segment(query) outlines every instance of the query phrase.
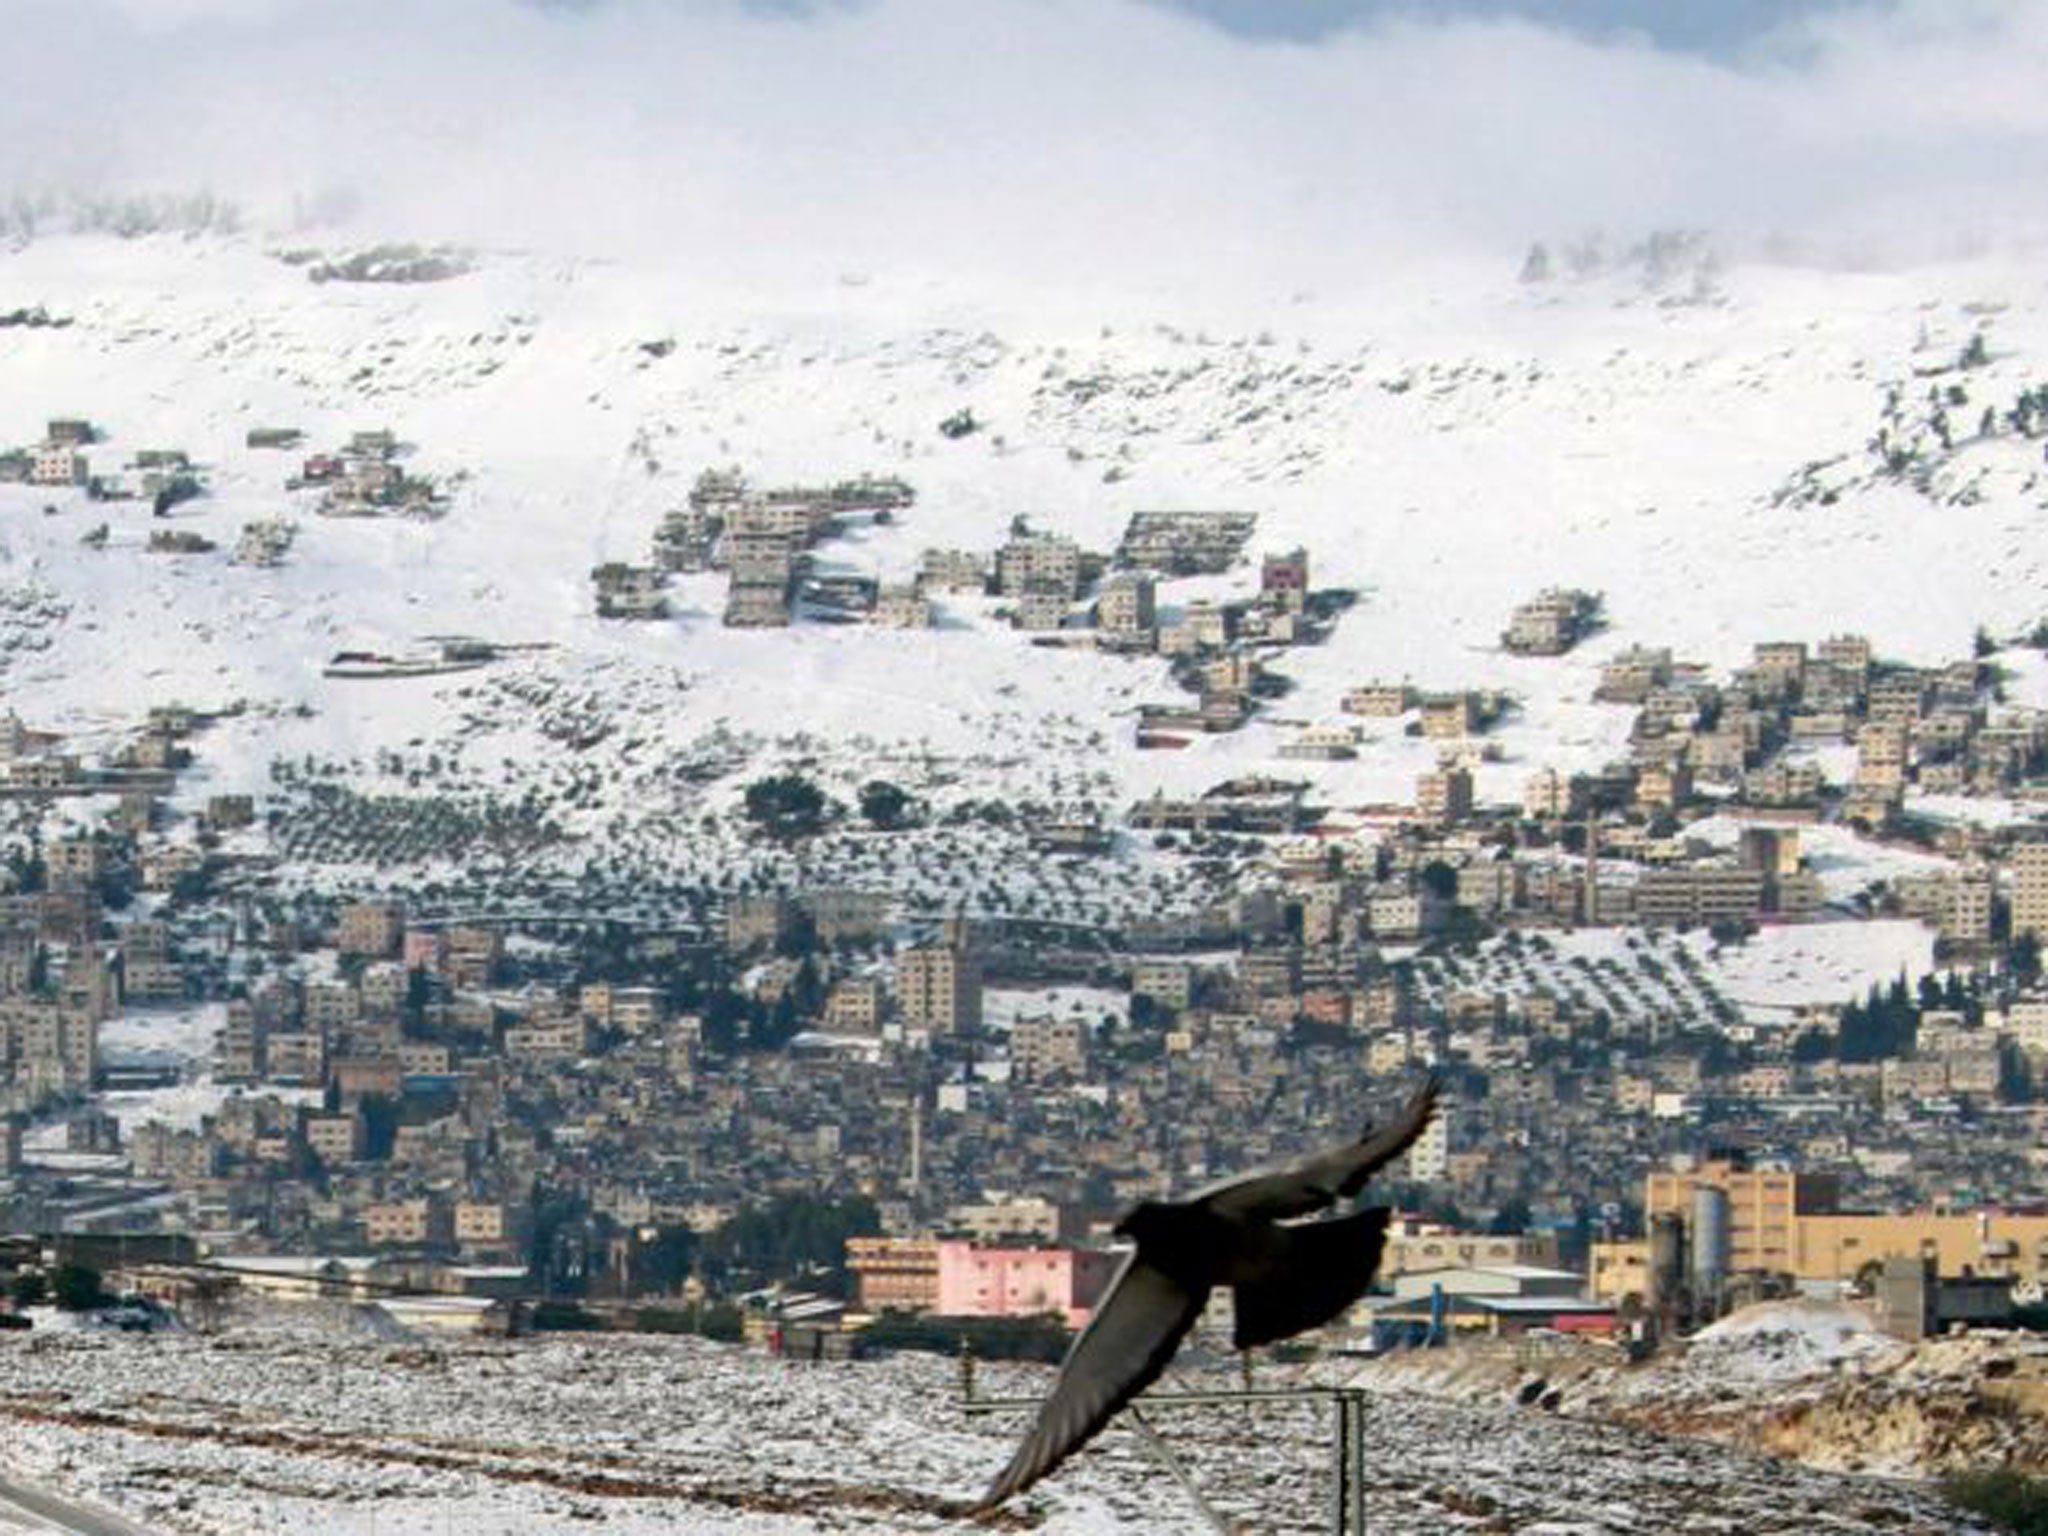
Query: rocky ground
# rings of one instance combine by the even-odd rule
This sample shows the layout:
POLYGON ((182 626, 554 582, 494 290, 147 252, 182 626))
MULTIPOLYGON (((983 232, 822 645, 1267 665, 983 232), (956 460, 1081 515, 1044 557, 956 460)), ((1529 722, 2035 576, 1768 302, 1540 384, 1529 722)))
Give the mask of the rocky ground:
MULTIPOLYGON (((804 1366, 702 1341, 622 1336, 435 1342, 377 1337, 338 1315, 236 1323, 216 1335, 0 1334, 0 1465, 174 1533, 385 1533, 390 1536, 479 1536, 485 1532, 935 1531, 962 1525, 960 1507, 999 1466, 1022 1426, 1016 1415, 963 1413, 955 1364, 929 1356, 804 1366)), ((1540 1532, 1547 1536, 1632 1532, 1956 1532, 1973 1528, 1913 1481, 1846 1475, 1693 1436, 1656 1433, 1514 1400, 1458 1401, 1387 1382, 1370 1393, 1368 1526, 1375 1531, 1540 1532)), ((1317 1402, 1155 1412, 1154 1421, 1216 1508, 1243 1530, 1326 1530, 1331 1409, 1317 1402)), ((994 1528, 1062 1533, 1206 1531, 1204 1518, 1127 1429, 1119 1429, 993 1522, 994 1528)), ((1043 1368, 983 1366, 977 1390, 993 1395, 1039 1392, 1050 1378, 1043 1368)), ((1262 1368, 1260 1386, 1334 1380, 1354 1367, 1262 1368)), ((1197 1365, 1166 1385, 1229 1387, 1236 1372, 1197 1365)))
POLYGON ((1645 1364, 1627 1365, 1608 1348, 1558 1343, 1426 1352, 1386 1357, 1356 1374, 1380 1389, 1475 1405, 1535 1401, 1563 1415, 1721 1441, 1792 1458, 1826 1470, 1915 1479, 1995 1467, 2048 1470, 2048 1342, 2026 1333, 1982 1331, 1908 1344, 1880 1335, 1853 1306, 1796 1302, 1769 1304, 1738 1313, 1645 1364))

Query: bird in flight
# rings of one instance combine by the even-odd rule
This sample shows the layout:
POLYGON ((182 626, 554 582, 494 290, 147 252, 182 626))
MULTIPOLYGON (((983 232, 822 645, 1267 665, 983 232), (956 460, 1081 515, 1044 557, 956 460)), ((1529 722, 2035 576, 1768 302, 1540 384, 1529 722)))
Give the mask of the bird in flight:
POLYGON ((1271 1343, 1329 1322, 1366 1290, 1379 1262, 1390 1210, 1377 1206, 1337 1219, 1299 1221, 1359 1192, 1374 1172, 1402 1153, 1421 1135, 1435 1112, 1439 1084, 1433 1075, 1415 1092, 1393 1122, 1289 1169, 1240 1177, 1206 1189, 1184 1202, 1142 1202, 1120 1220, 1113 1232, 1135 1244, 1064 1361, 1057 1382, 1028 1434, 975 1509, 985 1512, 1045 1476, 1099 1432, 1121 1408, 1160 1376, 1218 1284, 1234 1289, 1234 1343, 1240 1350, 1271 1343))

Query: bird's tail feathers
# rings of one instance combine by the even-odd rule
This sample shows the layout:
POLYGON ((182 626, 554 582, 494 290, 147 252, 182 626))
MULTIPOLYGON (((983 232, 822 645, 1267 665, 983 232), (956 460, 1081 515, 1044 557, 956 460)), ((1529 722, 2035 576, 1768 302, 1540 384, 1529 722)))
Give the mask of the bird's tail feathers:
POLYGON ((1234 1285, 1235 1312, 1234 1344, 1241 1349, 1272 1343, 1331 1321, 1368 1289, 1383 1252, 1390 1210, 1377 1206, 1345 1218, 1278 1228, 1283 1243, 1266 1276, 1234 1285))

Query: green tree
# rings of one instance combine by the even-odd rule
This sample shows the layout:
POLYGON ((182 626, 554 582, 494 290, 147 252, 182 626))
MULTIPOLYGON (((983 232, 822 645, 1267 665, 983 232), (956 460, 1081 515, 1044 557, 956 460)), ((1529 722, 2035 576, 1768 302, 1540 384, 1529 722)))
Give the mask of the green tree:
POLYGON ((47 868, 39 840, 24 848, 11 848, 5 856, 14 891, 32 893, 42 890, 46 882, 47 868))
POLYGON ((2024 1536, 2048 1536, 2048 1481, 2010 1468, 1952 1473, 1943 1478, 1939 1486, 1944 1497, 1961 1508, 1981 1516, 2000 1529, 2024 1536))
POLYGON ((100 1273, 91 1267, 74 1263, 60 1266, 56 1271, 51 1284, 53 1299, 58 1307, 67 1311, 81 1312, 104 1306, 111 1299, 104 1290, 100 1273))
POLYGON ((888 831, 895 830, 907 824, 912 801, 910 795, 900 787, 886 780, 876 779, 863 784, 859 792, 859 808, 863 817, 878 830, 888 831))
POLYGON ((814 1016, 822 1006, 825 998, 825 986, 814 958, 806 954, 791 979, 787 990, 800 1014, 806 1017, 814 1016))
POLYGON ((879 1233, 881 1219, 872 1201, 862 1197, 838 1198, 806 1194, 780 1196, 766 1205, 743 1208, 701 1243, 701 1270, 715 1284, 734 1289, 793 1279, 843 1292, 846 1287, 845 1244, 847 1237, 879 1233))
POLYGON ((765 1020, 755 1027, 751 1044, 764 1049, 773 1050, 785 1045, 801 1031, 804 1021, 792 989, 786 987, 768 1009, 765 1020))
POLYGON ((702 1009, 705 1042, 717 1050, 729 1053, 738 1050, 751 1034, 757 1007, 752 999, 727 987, 720 987, 706 995, 702 1009))
POLYGON ((777 954, 790 959, 806 959, 817 952, 820 942, 815 919, 810 911, 799 905, 791 914, 782 934, 777 939, 774 947, 777 954))
POLYGON ((527 1260, 530 1273, 539 1279, 546 1293, 553 1294, 561 1290, 582 1290, 583 1280, 581 1265, 574 1258, 581 1230, 589 1218, 588 1200, 574 1190, 546 1188, 536 1179, 529 1194, 531 1215, 527 1260))
POLYGON ((1534 1215, 1526 1199, 1516 1196, 1506 1201, 1497 1209, 1488 1223, 1489 1232, 1502 1235, 1518 1234, 1529 1230, 1534 1215))
POLYGON ((642 1245, 636 1255, 635 1276, 641 1289, 671 1293, 680 1289, 694 1262, 698 1241, 696 1233, 686 1225, 677 1224, 659 1227, 652 1240, 642 1245))
POLYGON ((2009 956, 2011 973, 2016 980, 2023 984, 2030 984, 2041 976, 2041 943, 2037 934, 2029 931, 2022 934, 2012 942, 2009 956))
POLYGON ((1445 861, 1433 859, 1423 867, 1418 879, 1426 891, 1444 901, 1454 901, 1457 894, 1458 878, 1456 869, 1445 861))
POLYGON ((358 1101, 365 1127, 364 1152, 365 1159, 379 1160, 390 1157, 400 1120, 399 1104, 390 1096, 374 1093, 363 1093, 358 1101))
POLYGON ((758 780, 748 786, 744 794, 744 813, 766 834, 780 841, 795 841, 815 834, 822 826, 826 810, 825 795, 815 784, 800 774, 790 772, 758 780))

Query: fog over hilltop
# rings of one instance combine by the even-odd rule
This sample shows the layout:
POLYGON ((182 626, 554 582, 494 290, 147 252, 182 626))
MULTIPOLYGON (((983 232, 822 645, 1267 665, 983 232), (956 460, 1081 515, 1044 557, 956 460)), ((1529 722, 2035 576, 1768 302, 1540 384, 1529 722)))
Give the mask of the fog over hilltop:
POLYGON ((1532 237, 1704 227, 1724 251, 1854 267, 1953 257, 2033 239, 2048 123, 2048 11, 2020 0, 1786 6, 1772 25, 1744 6, 1711 51, 1654 30, 1659 8, 1592 7, 1605 26, 1570 30, 1538 0, 1424 9, 1358 0, 1306 8, 1322 25, 1260 30, 1256 13, 1215 0, 848 1, 623 0, 19 0, 8 8, 13 35, 36 41, 0 56, 0 194, 210 191, 271 233, 344 222, 351 231, 657 261, 688 277, 761 286, 865 274, 967 289, 1338 296, 1399 271, 1477 259, 1500 271, 1532 237))

